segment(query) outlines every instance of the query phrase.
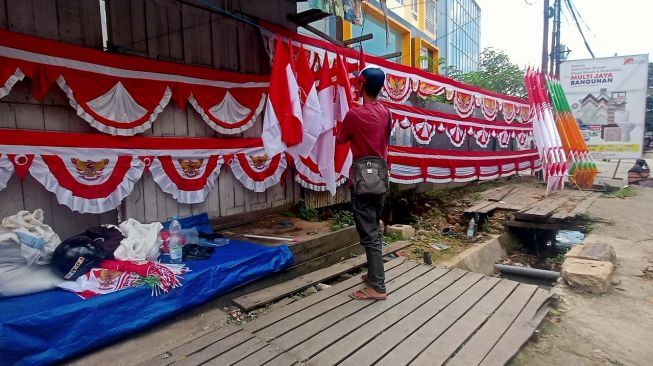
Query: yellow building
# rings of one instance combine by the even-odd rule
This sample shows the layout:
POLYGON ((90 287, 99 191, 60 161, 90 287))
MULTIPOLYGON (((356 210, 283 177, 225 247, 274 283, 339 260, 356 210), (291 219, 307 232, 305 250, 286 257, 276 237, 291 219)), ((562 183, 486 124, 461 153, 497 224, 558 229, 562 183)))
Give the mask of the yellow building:
POLYGON ((388 60, 437 73, 439 54, 436 44, 436 0, 387 0, 389 29, 389 44, 386 44, 384 21, 383 13, 378 0, 368 0, 363 2, 363 25, 359 26, 338 18, 337 22, 341 22, 342 30, 342 38, 346 40, 364 34, 372 33, 375 38, 363 42, 363 46, 366 53, 379 56, 401 51, 402 56, 388 60))

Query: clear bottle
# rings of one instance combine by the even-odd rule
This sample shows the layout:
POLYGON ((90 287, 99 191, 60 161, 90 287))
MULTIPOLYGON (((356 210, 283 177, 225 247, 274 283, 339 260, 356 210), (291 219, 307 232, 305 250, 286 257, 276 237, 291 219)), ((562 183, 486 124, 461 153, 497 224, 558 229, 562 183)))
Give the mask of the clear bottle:
POLYGON ((473 217, 472 217, 469 223, 469 225, 467 231, 467 237, 470 238, 474 237, 475 222, 475 218, 473 217))
POLYGON ((168 230, 170 235, 168 243, 171 261, 173 263, 180 263, 182 260, 183 251, 182 248, 183 242, 183 238, 182 229, 180 224, 177 220, 173 220, 170 225, 168 230))

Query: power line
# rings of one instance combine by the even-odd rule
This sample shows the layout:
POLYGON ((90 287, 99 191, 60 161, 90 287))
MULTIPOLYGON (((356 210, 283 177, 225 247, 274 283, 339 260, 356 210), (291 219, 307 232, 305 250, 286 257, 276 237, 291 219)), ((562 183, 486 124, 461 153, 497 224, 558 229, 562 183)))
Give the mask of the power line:
POLYGON ((592 58, 596 58, 587 40, 579 23, 575 12, 571 4, 571 0, 565 0, 565 2, 570 11, 578 30, 580 33, 586 48, 592 57, 592 58))
POLYGON ((578 10, 578 9, 572 1, 571 5, 573 6, 575 12, 578 16, 578 17, 585 26, 590 33, 594 38, 598 40, 598 38, 593 32, 586 22, 584 20, 581 14, 578 10))

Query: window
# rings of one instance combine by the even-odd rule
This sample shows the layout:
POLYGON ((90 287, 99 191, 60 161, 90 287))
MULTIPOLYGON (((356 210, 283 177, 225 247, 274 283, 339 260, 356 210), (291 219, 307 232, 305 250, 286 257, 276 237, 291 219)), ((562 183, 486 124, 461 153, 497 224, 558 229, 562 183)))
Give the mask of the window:
POLYGON ((429 68, 429 54, 428 50, 424 47, 421 47, 420 52, 420 69, 424 70, 428 70, 429 68))
MULTIPOLYGON (((371 16, 367 15, 364 20, 365 24, 364 33, 373 33, 373 39, 364 42, 364 49, 366 53, 378 56, 402 51, 402 33, 394 28, 390 27, 389 32, 389 38, 390 44, 386 47, 386 40, 384 23, 371 16)), ((362 35, 362 27, 356 26, 352 26, 352 37, 357 37, 362 35)))
MULTIPOLYGON (((425 4, 425 29, 432 34, 436 33, 435 27, 436 23, 436 9, 434 0, 427 0, 425 4)), ((412 0, 415 1, 417 0, 412 0)))
POLYGON ((418 19, 418 10, 419 0, 412 0, 411 6, 412 14, 412 15, 414 19, 418 19))

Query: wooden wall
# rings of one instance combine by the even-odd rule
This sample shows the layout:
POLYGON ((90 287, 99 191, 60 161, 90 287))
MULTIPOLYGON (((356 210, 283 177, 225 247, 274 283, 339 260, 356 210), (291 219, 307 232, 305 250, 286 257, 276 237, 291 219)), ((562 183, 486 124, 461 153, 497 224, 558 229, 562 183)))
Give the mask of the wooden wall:
MULTIPOLYGON (((251 73, 269 73, 269 65, 258 29, 252 26, 211 12, 203 2, 187 0, 106 0, 109 51, 201 66, 251 73)), ((124 216, 147 222, 167 219, 171 217, 207 212, 212 216, 224 216, 290 204, 299 196, 300 190, 288 174, 285 184, 270 188, 264 193, 254 193, 244 188, 232 175, 228 168, 223 167, 215 188, 204 203, 192 205, 180 204, 165 194, 146 173, 123 204, 121 211, 124 216)), ((102 29, 99 0, 0 0, 0 27, 22 33, 30 34, 102 50, 102 29)), ((62 91, 55 85, 41 103, 30 97, 31 84, 29 79, 17 84, 8 96, 0 100, 0 128, 9 128, 98 133, 74 113, 62 91)), ((99 215, 80 215, 59 204, 54 196, 29 176, 22 182, 14 175, 5 190, 0 191, 0 218, 24 209, 44 208, 46 220, 63 238, 83 231, 86 227, 104 223, 116 223, 118 215, 115 211, 99 215)), ((192 108, 182 111, 171 102, 154 123, 153 128, 142 135, 208 137, 220 135, 205 124, 192 108)), ((211 0, 211 4, 226 10, 246 14, 288 27, 287 14, 296 12, 296 2, 287 0, 251 1, 225 0, 211 0)), ((260 135, 262 119, 253 127, 239 136, 252 137, 260 135)))

